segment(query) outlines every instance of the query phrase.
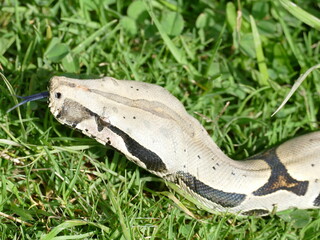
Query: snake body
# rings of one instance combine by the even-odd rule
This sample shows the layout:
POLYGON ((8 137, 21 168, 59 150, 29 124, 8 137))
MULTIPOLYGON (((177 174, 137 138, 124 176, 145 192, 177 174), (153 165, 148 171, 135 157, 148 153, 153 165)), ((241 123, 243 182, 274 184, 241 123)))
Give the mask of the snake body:
POLYGON ((59 122, 79 130, 84 134, 95 139, 102 144, 110 145, 122 153, 130 160, 154 174, 167 180, 175 183, 210 209, 245 215, 264 215, 270 213, 275 208, 279 211, 294 207, 303 209, 320 207, 320 133, 316 132, 295 138, 265 152, 243 161, 235 161, 226 156, 214 142, 200 123, 188 113, 180 102, 166 90, 159 86, 135 81, 119 80, 107 77, 94 80, 80 80, 64 77, 53 77, 50 82, 49 97, 49 103, 50 111, 59 122))

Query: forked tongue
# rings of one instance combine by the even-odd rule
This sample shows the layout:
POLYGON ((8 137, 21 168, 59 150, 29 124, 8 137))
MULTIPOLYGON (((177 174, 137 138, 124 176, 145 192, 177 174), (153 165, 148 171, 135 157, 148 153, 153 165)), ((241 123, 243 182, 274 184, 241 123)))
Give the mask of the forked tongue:
POLYGON ((47 92, 43 92, 35 94, 28 96, 22 97, 24 96, 15 96, 22 99, 23 99, 23 101, 14 106, 8 110, 7 109, 7 113, 8 113, 18 107, 28 102, 29 102, 42 99, 45 98, 47 98, 49 96, 49 92, 45 91, 47 92))

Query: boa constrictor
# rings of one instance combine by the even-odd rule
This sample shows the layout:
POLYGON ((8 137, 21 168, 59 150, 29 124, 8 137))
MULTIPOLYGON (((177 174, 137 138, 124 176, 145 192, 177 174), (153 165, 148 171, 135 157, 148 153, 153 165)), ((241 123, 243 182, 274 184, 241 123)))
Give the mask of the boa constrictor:
POLYGON ((235 161, 226 156, 214 142, 203 127, 196 119, 189 115, 181 103, 165 89, 159 86, 135 81, 119 80, 107 77, 94 80, 81 80, 64 77, 53 77, 50 82, 49 97, 49 103, 50 111, 59 122, 79 130, 84 134, 103 144, 110 145, 122 153, 130 160, 154 174, 175 183, 182 189, 186 191, 210 209, 244 215, 265 215, 271 212, 275 207, 279 211, 294 207, 303 209, 310 208, 320 208, 320 132, 316 132, 295 138, 265 152, 243 161, 235 161))

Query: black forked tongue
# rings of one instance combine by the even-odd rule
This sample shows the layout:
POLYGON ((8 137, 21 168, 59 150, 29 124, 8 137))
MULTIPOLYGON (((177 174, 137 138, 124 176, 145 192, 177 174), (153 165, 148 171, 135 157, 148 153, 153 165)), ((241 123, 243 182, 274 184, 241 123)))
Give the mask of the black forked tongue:
POLYGON ((45 98, 47 98, 49 96, 49 92, 43 92, 35 94, 28 96, 25 97, 21 96, 15 96, 24 100, 8 110, 7 113, 8 113, 14 109, 28 102, 38 100, 45 98))

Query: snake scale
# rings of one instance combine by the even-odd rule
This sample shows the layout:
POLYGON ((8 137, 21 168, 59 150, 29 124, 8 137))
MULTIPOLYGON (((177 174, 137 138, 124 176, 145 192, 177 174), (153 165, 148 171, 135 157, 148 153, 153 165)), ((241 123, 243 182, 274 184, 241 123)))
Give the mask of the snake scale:
POLYGON ((294 207, 303 209, 312 208, 320 208, 320 132, 315 132, 294 138, 276 147, 242 161, 236 161, 226 156, 214 142, 200 123, 188 113, 180 102, 164 88, 156 85, 141 82, 125 80, 118 80, 109 77, 91 80, 81 80, 55 76, 50 81, 49 93, 41 96, 49 96, 49 108, 56 119, 61 123, 75 129, 105 145, 110 145, 125 155, 128 159, 152 173, 176 184, 210 209, 242 215, 267 215, 275 209, 280 211, 294 207))

